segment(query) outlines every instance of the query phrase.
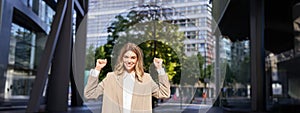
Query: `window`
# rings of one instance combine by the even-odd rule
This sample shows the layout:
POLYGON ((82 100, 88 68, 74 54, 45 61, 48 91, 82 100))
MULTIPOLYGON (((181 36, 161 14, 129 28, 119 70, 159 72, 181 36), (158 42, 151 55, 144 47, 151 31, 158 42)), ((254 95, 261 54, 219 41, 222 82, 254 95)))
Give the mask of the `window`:
POLYGON ((10 47, 9 58, 9 62, 7 72, 7 79, 5 89, 9 89, 5 91, 5 98, 28 98, 31 88, 32 88, 36 72, 37 66, 39 64, 39 60, 45 45, 46 39, 47 41, 45 34, 41 33, 38 33, 31 31, 16 24, 12 24, 11 32, 10 47))

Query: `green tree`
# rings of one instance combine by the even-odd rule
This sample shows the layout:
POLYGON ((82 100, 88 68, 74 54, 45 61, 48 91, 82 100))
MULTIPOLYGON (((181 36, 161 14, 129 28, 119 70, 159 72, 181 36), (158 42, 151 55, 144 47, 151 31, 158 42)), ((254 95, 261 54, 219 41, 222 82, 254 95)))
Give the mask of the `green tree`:
POLYGON ((184 58, 182 66, 182 74, 179 79, 182 80, 179 82, 183 85, 192 85, 192 86, 199 80, 201 73, 199 73, 201 70, 199 63, 199 60, 197 63, 198 58, 197 55, 191 55, 193 56, 185 57, 184 58))
POLYGON ((226 65, 226 71, 225 76, 224 85, 227 86, 231 87, 236 81, 236 78, 231 68, 227 63, 226 65))
MULTIPOLYGON (((170 79, 176 76, 180 76, 180 59, 183 55, 183 45, 184 35, 182 32, 178 32, 178 27, 168 22, 158 20, 163 16, 157 12, 156 13, 146 14, 142 11, 131 10, 125 17, 124 14, 117 15, 115 18, 116 19, 108 28, 108 33, 110 34, 108 37, 108 43, 96 49, 96 58, 104 58, 108 59, 108 64, 113 64, 105 68, 108 68, 102 71, 102 76, 106 75, 107 72, 112 71, 112 67, 115 63, 117 57, 121 47, 127 42, 139 44, 139 46, 143 51, 144 55, 145 71, 150 72, 151 65, 154 57, 158 57, 163 59, 164 61, 165 68, 168 73, 170 79)), ((178 81, 174 81, 174 83, 179 83, 178 81)), ((177 78, 173 80, 178 80, 177 78)))
POLYGON ((206 83, 210 82, 213 78, 212 73, 213 75, 213 66, 212 64, 206 65, 206 68, 205 66, 205 62, 206 64, 205 58, 199 53, 198 52, 197 57, 199 62, 198 63, 200 70, 200 75, 199 79, 202 83, 206 83))
POLYGON ((184 57, 183 63, 182 66, 182 77, 185 77, 183 78, 173 78, 176 79, 181 79, 181 83, 185 84, 186 85, 193 85, 197 82, 200 81, 205 84, 211 81, 213 72, 213 66, 211 65, 207 65, 205 69, 205 66, 204 68, 205 60, 201 55, 199 52, 197 55, 193 55, 188 57, 184 57))
POLYGON ((95 50, 94 45, 90 45, 86 52, 86 64, 85 69, 87 70, 91 69, 95 67, 95 52, 94 48, 95 50))
POLYGON ((235 75, 237 75, 236 78, 239 83, 245 84, 249 84, 250 82, 250 60, 249 56, 245 56, 242 61, 239 68, 240 72, 239 70, 238 74, 235 75))

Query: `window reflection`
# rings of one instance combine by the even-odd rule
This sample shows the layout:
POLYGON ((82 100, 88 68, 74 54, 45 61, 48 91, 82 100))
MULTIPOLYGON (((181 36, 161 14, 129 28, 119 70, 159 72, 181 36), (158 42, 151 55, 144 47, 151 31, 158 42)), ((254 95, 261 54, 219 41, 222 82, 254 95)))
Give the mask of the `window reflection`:
POLYGON ((299 85, 300 87, 299 81, 300 79, 298 75, 299 71, 298 70, 300 69, 296 68, 299 64, 299 57, 295 56, 294 54, 294 50, 290 50, 281 53, 275 54, 271 52, 269 52, 267 56, 265 61, 266 63, 266 81, 267 85, 266 87, 271 90, 266 90, 267 96, 267 105, 269 109, 270 110, 277 109, 278 106, 281 107, 288 105, 300 104, 299 98, 300 100, 299 85))
MULTIPOLYGON (((266 51, 267 54, 265 60, 266 68, 265 73, 266 71, 266 81, 267 85, 266 87, 271 90, 266 90, 267 94, 267 106, 269 111, 273 111, 286 112, 282 109, 295 109, 289 106, 299 105, 300 103, 300 89, 299 91, 300 82, 299 84, 300 78, 299 73, 300 73, 299 69, 300 59, 299 51, 300 45, 299 37, 300 37, 299 33, 300 29, 299 28, 300 18, 299 11, 300 7, 299 2, 297 6, 297 3, 293 8, 293 28, 294 33, 293 46, 290 50, 278 52, 279 53, 275 53, 268 51, 266 51)), ((274 42, 266 42, 269 43, 276 43, 274 42)))
POLYGON ((5 98, 17 98, 21 99, 24 98, 28 98, 31 88, 32 88, 36 72, 37 65, 42 52, 43 51, 46 40, 46 38, 45 34, 33 32, 20 26, 16 24, 12 24, 11 33, 10 43, 9 62, 7 73, 6 77, 7 77, 5 94, 5 98))
POLYGON ((48 25, 47 32, 48 34, 50 30, 50 26, 52 22, 53 16, 55 13, 55 12, 51 7, 46 4, 44 0, 22 0, 23 4, 24 4, 28 7, 32 9, 31 10, 41 19, 41 21, 48 25))
POLYGON ((220 58, 223 63, 222 65, 226 68, 224 81, 222 90, 221 91, 221 98, 222 103, 221 104, 225 107, 230 107, 249 108, 250 110, 250 101, 251 97, 250 92, 251 85, 250 72, 250 55, 249 40, 233 41, 232 41, 226 37, 223 37, 220 41, 220 58))

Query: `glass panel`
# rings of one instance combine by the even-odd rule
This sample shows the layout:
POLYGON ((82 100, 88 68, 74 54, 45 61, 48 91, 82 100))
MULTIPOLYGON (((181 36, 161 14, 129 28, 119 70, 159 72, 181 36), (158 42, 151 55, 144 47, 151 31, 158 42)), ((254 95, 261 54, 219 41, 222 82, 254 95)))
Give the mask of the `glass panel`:
POLYGON ((50 29, 50 26, 52 22, 54 14, 55 14, 55 11, 49 6, 43 1, 45 0, 22 0, 22 1, 27 7, 31 8, 32 11, 39 16, 39 17, 42 21, 43 22, 48 25, 48 28, 46 32, 49 33, 50 29))
POLYGON ((28 98, 31 89, 33 84, 36 72, 36 69, 39 61, 39 57, 41 56, 46 40, 46 38, 44 34, 40 33, 36 33, 28 30, 15 24, 12 24, 10 43, 10 51, 8 59, 9 59, 9 63, 7 71, 7 75, 5 98, 28 98))
MULTIPOLYGON (((300 92, 299 88, 300 84, 299 68, 300 62, 300 27, 299 22, 300 24, 300 17, 299 12, 300 6, 298 2, 293 8, 293 30, 294 34, 293 38, 288 38, 280 40, 280 49, 286 47, 286 43, 293 44, 289 50, 281 51, 271 50, 266 50, 266 55, 265 59, 266 71, 265 69, 266 77, 266 84, 267 84, 266 88, 270 90, 266 90, 267 98, 267 106, 269 111, 275 111, 282 112, 298 110, 300 103, 300 92)), ((270 40, 266 42, 273 46, 278 46, 276 40, 270 40)), ((273 34, 281 36, 290 35, 288 34, 284 34, 284 32, 279 30, 277 33, 271 32, 273 34)), ((272 38, 280 38, 282 37, 277 37, 273 36, 272 38)), ((290 36, 285 36, 288 37, 290 36)))
POLYGON ((250 87, 251 89, 250 76, 250 55, 249 40, 235 41, 234 42, 227 38, 223 37, 220 40, 220 58, 221 66, 226 67, 223 71, 224 73, 225 71, 225 76, 222 90, 221 91, 221 104, 225 107, 234 108, 245 109, 249 109, 250 111, 251 106, 250 101, 251 103, 250 87))
POLYGON ((38 8, 39 6, 39 11, 38 15, 43 22, 48 25, 47 31, 45 32, 49 33, 50 31, 50 26, 53 20, 53 17, 55 13, 55 11, 53 11, 51 7, 47 5, 44 1, 39 1, 41 2, 37 5, 39 5, 38 8))

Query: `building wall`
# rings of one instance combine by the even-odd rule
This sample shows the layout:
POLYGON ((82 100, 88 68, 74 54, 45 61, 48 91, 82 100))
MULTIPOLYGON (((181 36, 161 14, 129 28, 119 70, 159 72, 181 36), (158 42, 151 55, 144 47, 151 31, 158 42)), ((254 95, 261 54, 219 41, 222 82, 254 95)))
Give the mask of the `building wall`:
POLYGON ((1 0, 0 11, 1 11, 0 20, 1 25, 0 30, 1 55, 0 56, 0 94, 1 102, 6 101, 10 99, 29 99, 29 94, 33 85, 33 81, 35 77, 40 57, 44 49, 47 38, 47 34, 49 33, 52 20, 55 13, 43 0, 1 0))
POLYGON ((184 33, 186 38, 188 38, 184 41, 185 47, 185 53, 189 56, 200 52, 202 56, 205 56, 207 64, 212 64, 214 57, 214 40, 212 36, 211 24, 213 20, 211 14, 211 4, 209 4, 209 0, 113 0, 107 1, 91 0, 89 5, 88 24, 88 35, 87 46, 94 45, 94 47, 98 47, 107 43, 107 28, 112 21, 113 21, 115 16, 124 12, 130 10, 130 8, 135 7, 141 4, 146 4, 152 2, 156 2, 157 5, 174 9, 172 13, 168 14, 167 21, 174 21, 174 25, 175 24, 179 26, 179 31, 184 33))
POLYGON ((113 20, 115 16, 119 14, 124 12, 134 6, 137 6, 139 2, 135 0, 112 0, 108 1, 102 0, 90 0, 89 3, 88 23, 87 43, 87 47, 91 46, 92 44, 94 47, 98 47, 102 45, 106 44, 107 40, 107 36, 108 36, 107 32, 107 28, 113 20))
POLYGON ((232 42, 228 39, 224 37, 222 39, 221 37, 220 44, 220 59, 224 60, 228 63, 226 64, 231 64, 231 60, 232 58, 231 59, 232 52, 231 54, 232 49, 231 51, 232 42))

